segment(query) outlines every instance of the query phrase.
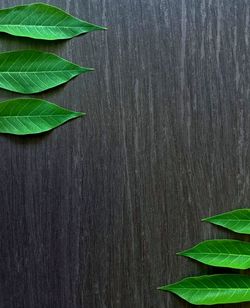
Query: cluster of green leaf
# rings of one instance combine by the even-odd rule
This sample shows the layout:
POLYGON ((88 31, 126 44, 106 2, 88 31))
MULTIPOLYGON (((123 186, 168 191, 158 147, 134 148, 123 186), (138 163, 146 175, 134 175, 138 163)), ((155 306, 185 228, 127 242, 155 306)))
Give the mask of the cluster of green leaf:
MULTIPOLYGON (((32 50, 22 50, 20 51, 15 51, 0 53, 0 88, 19 93, 26 94, 30 94, 39 93, 67 82, 78 75, 94 70, 91 68, 81 67, 66 60, 54 54, 32 50)), ((98 30, 105 30, 106 28, 92 24, 74 17, 62 10, 56 7, 42 3, 33 3, 35 4, 17 6, 10 8, 0 10, 0 32, 4 32, 14 36, 27 37, 34 39, 45 40, 58 40, 69 39, 79 35, 98 30)), ((35 134, 47 131, 57 127, 69 120, 76 118, 83 115, 83 113, 75 112, 65 109, 43 100, 29 99, 19 99, 11 100, 0 103, 0 133, 5 133, 21 135, 28 134, 35 134)))
MULTIPOLYGON (((159 290, 173 293, 192 304, 197 305, 205 305, 228 304, 246 302, 250 302, 250 276, 243 274, 221 274, 219 275, 207 275, 195 277, 188 277, 179 282, 161 287, 160 286, 159 290)), ((250 268, 250 243, 237 240, 222 240, 211 240, 205 241, 193 247, 178 254, 195 260, 207 265, 218 267, 229 268, 239 270, 245 270, 250 268)), ((207 218, 203 220, 228 229, 237 233, 246 234, 250 234, 250 209, 241 209, 207 218)))

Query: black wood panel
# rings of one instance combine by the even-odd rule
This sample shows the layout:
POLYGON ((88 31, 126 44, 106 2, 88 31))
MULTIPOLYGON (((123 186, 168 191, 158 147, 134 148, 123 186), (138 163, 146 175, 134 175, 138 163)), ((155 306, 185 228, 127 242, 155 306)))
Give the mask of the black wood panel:
MULTIPOLYGON (((174 282, 188 275, 215 272, 206 267, 176 256, 176 252, 209 238, 234 236, 222 230, 200 222, 201 218, 240 207, 249 206, 250 192, 250 100, 250 1, 236 0, 219 1, 208 0, 54 0, 46 2, 57 5, 82 19, 109 26, 109 31, 92 33, 66 42, 44 42, 15 38, 1 33, 0 51, 32 48, 54 52, 79 64, 96 68, 96 72, 81 76, 64 86, 37 96, 75 110, 87 112, 87 118, 73 121, 48 134, 34 137, 22 137, 0 136, 0 308, 162 308, 191 307, 172 295, 159 293, 155 288, 166 283, 174 282)), ((5 0, 0 3, 1 8, 33 1, 5 0)), ((19 96, 0 89, 0 100, 19 96)), ((242 308, 248 305, 235 305, 242 308)))

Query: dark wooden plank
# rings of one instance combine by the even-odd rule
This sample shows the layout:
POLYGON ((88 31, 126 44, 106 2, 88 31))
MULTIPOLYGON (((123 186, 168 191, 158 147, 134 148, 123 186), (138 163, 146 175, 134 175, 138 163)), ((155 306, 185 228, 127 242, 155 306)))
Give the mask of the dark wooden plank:
MULTIPOLYGON (((0 51, 33 48, 54 52, 80 64, 95 67, 96 72, 77 78, 67 85, 37 96, 42 97, 66 107, 87 112, 87 118, 74 121, 46 135, 28 138, 0 136, 1 159, 0 164, 1 184, 0 197, 0 308, 66 308, 191 307, 173 296, 159 293, 156 286, 176 281, 188 275, 209 273, 213 270, 175 256, 175 253, 204 239, 234 235, 200 222, 202 217, 248 205, 250 194, 249 176, 250 168, 249 142, 250 138, 250 37, 249 18, 250 2, 241 0, 216 1, 174 0, 89 0, 83 1, 48 1, 83 19, 109 26, 109 31, 94 33, 65 42, 42 42, 16 38, 1 33, 0 51)), ((1 8, 34 1, 6 1, 0 3, 1 8)), ((18 96, 1 90, 0 100, 18 96)))

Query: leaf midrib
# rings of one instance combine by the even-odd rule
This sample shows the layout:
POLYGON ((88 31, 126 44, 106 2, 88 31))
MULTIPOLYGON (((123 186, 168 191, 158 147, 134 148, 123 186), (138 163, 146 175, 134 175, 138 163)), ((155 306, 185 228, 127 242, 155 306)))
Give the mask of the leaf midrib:
MULTIPOLYGON (((81 69, 82 68, 78 68, 74 70, 58 70, 54 71, 56 70, 40 71, 10 71, 4 72, 0 71, 0 74, 8 74, 12 73, 21 74, 28 74, 26 73, 34 74, 38 74, 51 72, 55 73, 72 72, 78 72, 80 70, 81 72, 81 69)), ((89 70, 87 69, 85 70, 87 71, 89 70)), ((84 70, 86 69, 82 69, 83 70, 84 70)), ((0 65, 1 67, 1 63, 0 65)))
POLYGON ((194 290, 194 289, 198 291, 211 290, 225 290, 229 291, 233 290, 237 291, 244 290, 248 290, 250 293, 250 288, 242 288, 240 287, 236 289, 234 288, 216 288, 218 287, 212 288, 195 288, 197 287, 189 288, 184 288, 180 287, 172 288, 170 286, 169 291, 170 289, 173 290, 183 289, 186 290, 194 290))
MULTIPOLYGON (((11 116, 1 116, 0 114, 0 120, 4 118, 4 119, 9 118, 32 118, 37 117, 42 118, 47 117, 45 118, 50 117, 56 117, 65 116, 69 116, 69 114, 63 115, 58 115, 54 114, 56 115, 33 115, 31 116, 27 115, 13 116, 15 115, 11 116)), ((73 116, 75 115, 74 113, 73 116)))
POLYGON ((242 257, 240 256, 245 257, 243 256, 247 257, 250 257, 250 254, 246 255, 247 254, 243 254, 239 253, 239 254, 234 253, 236 254, 230 253, 208 253, 210 252, 206 253, 202 253, 190 252, 191 253, 186 254, 188 253, 183 253, 183 255, 187 255, 188 257, 188 254, 203 255, 216 255, 225 256, 223 255, 228 256, 235 256, 240 257, 238 256, 242 257))
POLYGON ((249 220, 250 219, 220 219, 218 218, 214 220, 213 219, 209 219, 206 221, 211 221, 209 220, 213 221, 217 221, 216 220, 220 222, 221 221, 234 221, 235 223, 235 221, 239 222, 244 221, 245 222, 246 221, 250 223, 249 220))
POLYGON ((83 27, 87 27, 91 28, 92 27, 97 27, 94 25, 90 25, 74 26, 57 26, 45 25, 47 26, 43 25, 33 25, 17 24, 8 24, 10 25, 2 24, 0 22, 0 26, 13 27, 20 27, 29 28, 33 27, 48 28, 68 28, 66 29, 77 28, 82 29, 83 27))

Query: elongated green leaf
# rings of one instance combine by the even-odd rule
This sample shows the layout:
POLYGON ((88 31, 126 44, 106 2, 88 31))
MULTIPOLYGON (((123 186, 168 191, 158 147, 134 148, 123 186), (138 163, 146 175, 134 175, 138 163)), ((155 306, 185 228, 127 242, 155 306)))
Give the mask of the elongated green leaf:
POLYGON ((208 265, 220 267, 225 267, 237 269, 246 269, 250 268, 250 243, 236 240, 209 240, 201 243, 190 249, 189 249, 177 254, 191 258, 208 265))
POLYGON ((250 209, 240 209, 221 214, 211 217, 203 219, 203 221, 210 222, 210 223, 224 227, 232 231, 243 234, 250 234, 250 209))
POLYGON ((86 33, 93 31, 107 29, 104 27, 98 26, 81 20, 70 15, 64 11, 56 7, 41 3, 36 3, 29 5, 25 5, 13 7, 6 9, 0 10, 0 32, 5 32, 12 35, 32 38, 36 39, 51 40, 67 39, 86 33))
POLYGON ((37 93, 58 86, 83 73, 93 70, 89 68, 81 67, 63 59, 53 54, 37 51, 26 50, 24 51, 17 51, 0 53, 0 87, 12 91, 25 94, 37 93))
POLYGON ((194 277, 187 278, 177 283, 161 287, 158 289, 160 290, 174 293, 190 303, 196 305, 204 305, 227 304, 245 302, 250 301, 250 276, 241 275, 235 274, 224 274, 220 275, 209 275, 194 277))
POLYGON ((70 120, 84 115, 83 113, 75 112, 62 108, 54 104, 48 102, 44 100, 34 99, 27 99, 17 99, 6 101, 0 103, 0 133, 5 133, 18 135, 35 134, 41 133, 52 129, 57 127, 70 120))

